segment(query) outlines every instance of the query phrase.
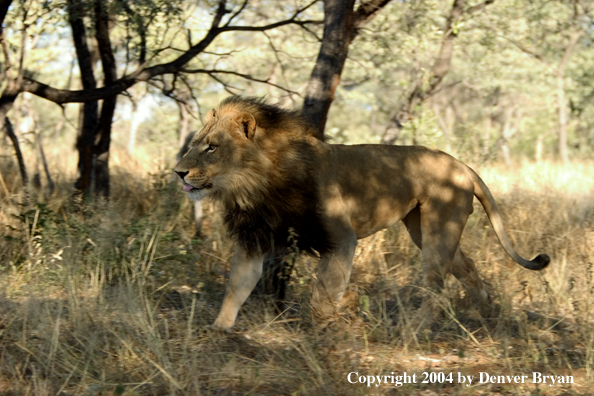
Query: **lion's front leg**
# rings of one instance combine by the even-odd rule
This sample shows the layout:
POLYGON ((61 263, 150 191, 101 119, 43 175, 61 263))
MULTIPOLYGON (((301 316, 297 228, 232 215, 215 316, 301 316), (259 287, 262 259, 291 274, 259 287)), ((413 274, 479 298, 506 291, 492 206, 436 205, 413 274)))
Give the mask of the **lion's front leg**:
POLYGON ((214 323, 214 327, 223 330, 228 330, 234 325, 239 309, 253 290, 261 276, 263 261, 263 255, 259 253, 249 255, 242 247, 237 246, 231 264, 231 268, 225 296, 218 316, 214 323))
POLYGON ((317 279, 312 293, 311 304, 313 310, 316 315, 322 318, 327 318, 336 314, 341 306, 342 299, 345 293, 348 282, 350 277, 354 254, 357 244, 357 238, 353 231, 349 229, 344 232, 341 236, 337 245, 333 251, 322 255, 318 266, 317 279))

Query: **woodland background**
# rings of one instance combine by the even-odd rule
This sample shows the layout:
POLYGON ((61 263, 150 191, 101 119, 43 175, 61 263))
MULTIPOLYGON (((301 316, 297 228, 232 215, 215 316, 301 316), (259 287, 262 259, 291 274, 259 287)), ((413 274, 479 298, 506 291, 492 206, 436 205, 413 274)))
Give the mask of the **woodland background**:
POLYGON ((198 0, 194 1, 128 0, 0 0, 0 224, 0 394, 148 394, 364 394, 368 393, 447 394, 539 393, 539 386, 422 384, 372 389, 347 383, 349 371, 378 375, 398 371, 434 371, 512 375, 537 371, 547 375, 574 375, 576 384, 545 387, 547 394, 581 394, 591 390, 594 359, 592 264, 594 257, 594 163, 594 57, 592 0, 198 0), (501 311, 497 319, 481 320, 456 282, 451 282, 443 302, 446 314, 440 326, 419 334, 411 325, 420 301, 420 254, 399 225, 360 242, 350 289, 358 296, 343 327, 320 329, 312 325, 307 304, 316 260, 297 256, 285 299, 291 308, 279 316, 269 296, 261 290, 248 300, 233 334, 220 334, 209 329, 221 302, 232 244, 225 235, 218 207, 210 202, 192 207, 170 172, 188 136, 202 126, 203 115, 225 97, 236 94, 264 96, 282 106, 301 109, 330 143, 420 144, 441 149, 472 165, 492 188, 516 248, 526 257, 545 251, 552 257, 551 267, 538 275, 521 270, 502 252, 479 204, 465 231, 462 246, 475 261, 501 311))

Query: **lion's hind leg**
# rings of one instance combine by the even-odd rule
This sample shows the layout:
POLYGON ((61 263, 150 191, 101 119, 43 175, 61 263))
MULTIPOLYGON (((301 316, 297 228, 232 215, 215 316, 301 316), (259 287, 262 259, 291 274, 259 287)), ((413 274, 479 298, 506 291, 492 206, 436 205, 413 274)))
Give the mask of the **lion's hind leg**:
POLYGON ((476 305, 482 317, 487 318, 492 316, 494 308, 489 295, 479 275, 473 260, 465 256, 460 247, 458 247, 452 265, 451 272, 463 285, 470 298, 476 305))
POLYGON ((446 200, 429 200, 422 203, 412 210, 403 220, 414 242, 422 250, 423 283, 426 291, 426 295, 419 316, 421 320, 419 330, 435 321, 443 310, 443 304, 440 300, 446 276, 452 271, 459 249, 459 241, 469 215, 472 211, 472 196, 461 193, 454 195, 456 199, 446 200))
MULTIPOLYGON (((458 244, 467 219, 464 215, 458 215, 458 218, 451 222, 448 231, 445 236, 437 235, 431 239, 430 235, 440 230, 444 230, 443 226, 444 218, 440 219, 434 217, 438 225, 432 226, 433 222, 425 221, 425 234, 421 225, 421 208, 417 205, 403 220, 413 241, 424 253, 423 258, 424 286, 429 289, 430 293, 440 293, 443 287, 443 283, 448 273, 452 273, 464 287, 470 298, 476 305, 481 315, 486 318, 490 317, 493 312, 493 306, 488 293, 480 277, 473 260, 465 256, 458 244), (449 259, 452 251, 452 246, 456 246, 453 259, 449 259)), ((433 315, 437 314, 440 310, 436 303, 431 304, 425 299, 423 316, 426 311, 432 311, 433 315)))

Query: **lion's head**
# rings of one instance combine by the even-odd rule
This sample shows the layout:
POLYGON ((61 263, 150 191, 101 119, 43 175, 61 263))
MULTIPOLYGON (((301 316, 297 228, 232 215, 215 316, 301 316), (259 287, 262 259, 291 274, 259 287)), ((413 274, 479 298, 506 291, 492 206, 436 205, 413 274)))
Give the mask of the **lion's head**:
POLYGON ((254 137, 257 128, 255 117, 248 112, 225 109, 213 110, 207 114, 204 128, 196 134, 190 145, 190 149, 174 169, 183 181, 183 188, 192 200, 200 200, 206 196, 213 195, 223 197, 239 187, 238 177, 246 175, 246 163, 258 162, 261 166, 265 166, 258 152, 254 137))
MULTIPOLYGON (((226 212, 225 221, 231 235, 237 235, 240 243, 251 243, 264 250, 272 246, 286 243, 289 228, 293 228, 301 237, 306 249, 311 248, 320 251, 325 240, 324 228, 317 214, 318 191, 314 176, 318 156, 314 129, 302 118, 300 113, 270 105, 260 98, 246 97, 229 97, 206 116, 204 128, 194 136, 188 152, 173 169, 183 181, 183 189, 193 201, 209 196, 222 202, 226 212)), ((247 250, 254 248, 246 245, 247 250)))

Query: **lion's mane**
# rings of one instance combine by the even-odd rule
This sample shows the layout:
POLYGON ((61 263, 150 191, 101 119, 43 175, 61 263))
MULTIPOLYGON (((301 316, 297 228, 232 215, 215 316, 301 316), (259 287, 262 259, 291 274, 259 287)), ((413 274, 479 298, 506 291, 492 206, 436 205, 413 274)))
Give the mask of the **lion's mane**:
POLYGON ((225 209, 224 221, 229 232, 247 252, 254 253, 259 250, 264 253, 290 246, 295 243, 300 250, 312 253, 321 253, 332 249, 333 245, 319 210, 319 195, 316 171, 317 153, 308 140, 314 138, 314 129, 304 119, 298 111, 287 110, 266 103, 262 98, 250 97, 229 97, 221 103, 216 112, 217 116, 222 117, 228 112, 247 112, 253 115, 256 121, 257 129, 254 142, 257 146, 259 155, 264 156, 273 166, 264 169, 256 167, 257 161, 245 161, 235 180, 244 185, 224 191, 218 198, 223 202, 225 209), (294 233, 295 241, 289 241, 290 229, 294 233))

